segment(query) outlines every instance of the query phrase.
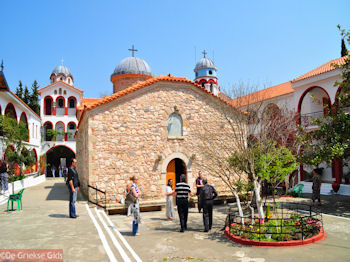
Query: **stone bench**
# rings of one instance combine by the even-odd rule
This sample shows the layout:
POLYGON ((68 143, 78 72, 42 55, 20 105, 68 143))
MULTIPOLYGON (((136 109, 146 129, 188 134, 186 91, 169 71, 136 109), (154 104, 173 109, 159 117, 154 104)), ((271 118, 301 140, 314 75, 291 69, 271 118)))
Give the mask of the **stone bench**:
MULTIPOLYGON (((166 201, 164 200, 160 200, 142 201, 141 199, 140 204, 140 210, 141 212, 154 211, 161 211, 166 205, 166 201)), ((109 204, 107 203, 106 207, 106 211, 108 215, 111 214, 126 214, 128 206, 125 204, 117 203, 113 203, 109 204)))

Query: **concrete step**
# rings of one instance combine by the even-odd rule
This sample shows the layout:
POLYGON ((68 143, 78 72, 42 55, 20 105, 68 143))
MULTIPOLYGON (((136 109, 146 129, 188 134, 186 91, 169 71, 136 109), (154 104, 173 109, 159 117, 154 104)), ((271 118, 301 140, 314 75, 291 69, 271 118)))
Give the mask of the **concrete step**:
MULTIPOLYGON (((331 195, 333 191, 332 184, 330 183, 322 183, 321 186, 321 192, 319 192, 323 195, 331 195)), ((350 185, 345 184, 341 184, 340 187, 339 192, 338 190, 337 194, 342 195, 350 196, 350 185)), ((312 182, 307 182, 303 181, 300 183, 305 185, 304 186, 302 193, 312 193, 312 182)))

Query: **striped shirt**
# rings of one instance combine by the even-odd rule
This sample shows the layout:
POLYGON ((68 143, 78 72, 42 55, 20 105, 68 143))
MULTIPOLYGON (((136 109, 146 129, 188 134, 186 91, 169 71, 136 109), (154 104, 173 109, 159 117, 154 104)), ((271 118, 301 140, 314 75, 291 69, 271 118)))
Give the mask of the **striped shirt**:
POLYGON ((133 185, 132 183, 131 190, 132 191, 133 187, 138 195, 139 191, 138 187, 135 183, 133 185))
POLYGON ((189 185, 184 182, 180 182, 176 184, 175 192, 177 192, 177 196, 175 197, 180 198, 188 198, 188 194, 191 192, 190 187, 189 185))

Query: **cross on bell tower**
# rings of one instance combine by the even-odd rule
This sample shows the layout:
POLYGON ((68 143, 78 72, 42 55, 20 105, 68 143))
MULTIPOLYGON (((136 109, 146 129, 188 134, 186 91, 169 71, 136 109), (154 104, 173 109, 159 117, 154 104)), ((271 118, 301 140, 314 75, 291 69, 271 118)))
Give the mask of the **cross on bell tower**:
POLYGON ((206 57, 207 51, 206 53, 205 49, 202 53, 204 56, 205 59, 206 57))
POLYGON ((134 57, 134 52, 137 52, 139 50, 135 49, 134 50, 134 46, 133 44, 131 49, 127 49, 132 52, 132 57, 134 57))

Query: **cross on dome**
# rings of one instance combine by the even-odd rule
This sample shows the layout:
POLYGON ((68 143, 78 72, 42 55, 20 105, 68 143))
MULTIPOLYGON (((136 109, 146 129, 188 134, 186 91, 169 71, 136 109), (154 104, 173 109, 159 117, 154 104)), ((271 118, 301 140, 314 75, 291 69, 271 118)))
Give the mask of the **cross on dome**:
POLYGON ((205 49, 202 53, 204 56, 205 59, 206 57, 207 51, 206 53, 205 49))
POLYGON ((137 52, 139 50, 135 49, 134 50, 134 46, 133 44, 131 49, 127 49, 132 52, 132 57, 134 57, 134 52, 137 52))

